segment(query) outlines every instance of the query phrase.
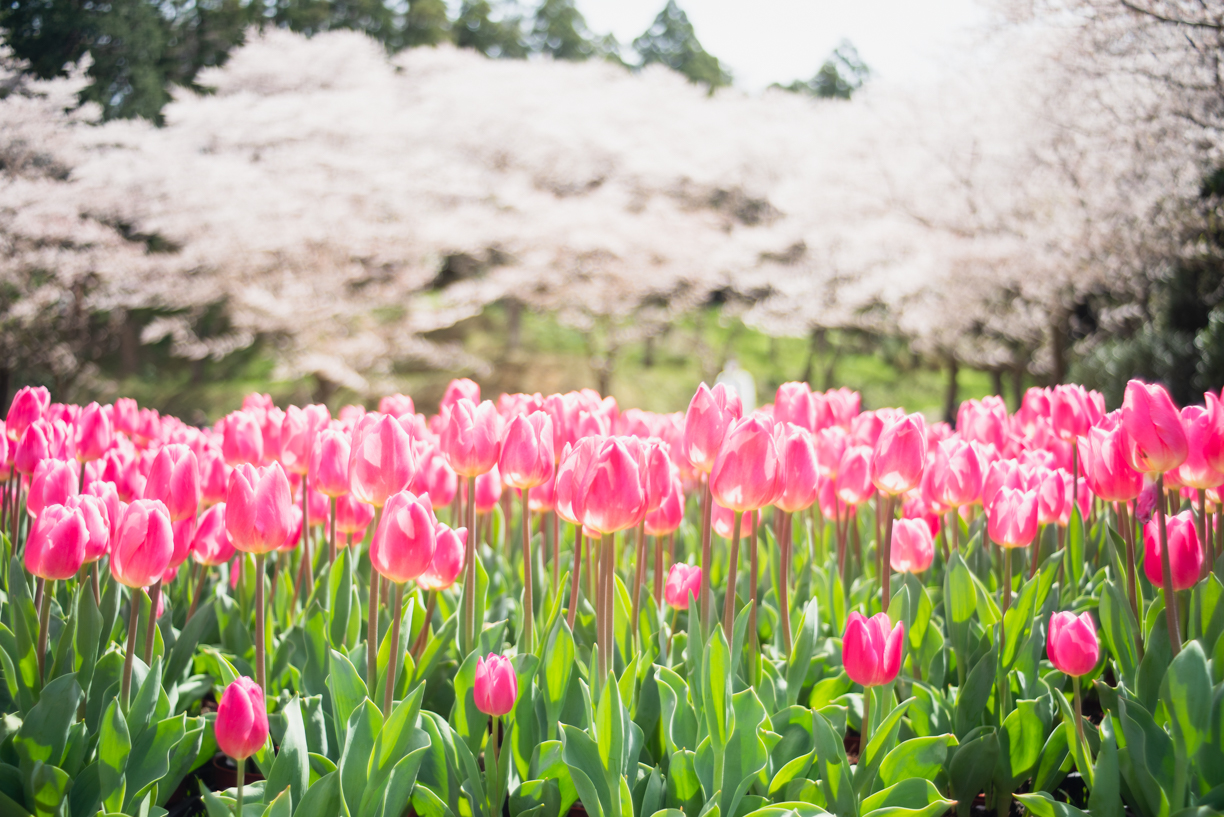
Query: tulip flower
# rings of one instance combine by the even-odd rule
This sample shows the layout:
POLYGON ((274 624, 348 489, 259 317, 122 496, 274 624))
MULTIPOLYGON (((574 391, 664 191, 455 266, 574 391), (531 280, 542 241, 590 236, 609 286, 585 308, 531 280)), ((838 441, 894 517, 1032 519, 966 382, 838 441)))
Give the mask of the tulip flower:
POLYGON ((111 513, 106 500, 99 496, 88 494, 69 498, 67 504, 69 508, 79 509, 85 522, 88 536, 83 560, 84 564, 92 564, 109 552, 112 528, 111 513))
MULTIPOLYGON (((499 502, 503 493, 503 485, 498 467, 494 466, 494 468, 474 479, 475 507, 476 514, 481 515, 488 514, 499 502)), ((464 496, 467 496, 465 483, 464 488, 464 496)))
POLYGON ((264 454, 264 444, 262 432, 255 416, 246 411, 235 411, 226 416, 222 421, 223 437, 222 451, 227 464, 234 466, 245 464, 257 465, 262 461, 264 454))
POLYGON ((28 427, 39 420, 50 405, 50 391, 44 387, 26 387, 18 390, 13 399, 5 419, 5 431, 11 441, 19 440, 28 427))
MULTIPOLYGON (((121 707, 126 708, 130 689, 131 666, 135 651, 135 641, 140 604, 135 591, 159 582, 168 567, 174 552, 173 528, 167 508, 160 500, 141 499, 131 503, 124 513, 111 548, 110 561, 112 577, 133 590, 130 602, 131 611, 120 699, 121 707)), ((150 615, 150 627, 156 620, 156 615, 150 615)))
POLYGON ((989 538, 1001 547, 1008 549, 1028 546, 1036 535, 1038 524, 1038 501, 1036 492, 1004 487, 997 493, 989 511, 987 527, 989 538))
POLYGON ((551 479, 554 467, 553 434, 551 419, 545 412, 537 411, 528 416, 519 415, 512 420, 506 428, 502 441, 498 468, 504 485, 518 489, 530 489, 551 479))
POLYGON ((377 508, 382 507, 392 495, 404 490, 412 480, 416 470, 410 438, 394 417, 377 414, 367 414, 359 422, 353 433, 349 463, 349 488, 356 498, 377 508))
POLYGON ((624 438, 608 437, 599 444, 584 473, 575 475, 578 485, 574 502, 584 527, 605 535, 632 527, 645 516, 647 497, 639 469, 639 465, 624 438))
POLYGON ((930 472, 930 482, 933 499, 941 505, 953 509, 976 502, 981 497, 984 475, 982 460, 972 445, 964 440, 950 439, 938 443, 931 448, 932 457, 927 467, 930 472))
POLYGON ((890 565, 893 570, 900 573, 922 573, 930 567, 934 558, 934 543, 931 529, 925 520, 904 518, 896 521, 893 528, 893 535, 890 553, 890 565))
POLYGON ((200 500, 200 484, 198 462, 195 454, 185 444, 164 445, 157 453, 149 473, 145 488, 145 498, 161 500, 165 503, 171 515, 172 522, 196 517, 200 500))
POLYGON ((838 499, 848 505, 855 506, 867 501, 874 489, 870 477, 872 451, 868 446, 852 445, 846 451, 839 465, 836 479, 830 482, 838 499))
POLYGON ((50 456, 51 445, 48 438, 52 426, 37 420, 25 429, 18 440, 13 455, 13 469, 24 476, 31 476, 39 464, 50 456))
POLYGON ((197 456, 199 467, 201 495, 201 504, 206 507, 224 502, 228 484, 229 468, 219 450, 212 446, 207 446, 197 456))
MULTIPOLYGON (((732 540, 734 533, 734 524, 736 513, 728 508, 715 504, 713 509, 712 520, 712 528, 714 533, 727 540, 732 540)), ((754 522, 756 514, 748 512, 741 515, 740 534, 740 539, 750 539, 755 534, 755 526, 754 522)))
POLYGON ((551 512, 554 507, 555 480, 551 477, 549 480, 528 490, 528 504, 531 514, 543 514, 551 512))
POLYGON ((222 752, 237 761, 237 778, 236 815, 242 815, 245 761, 265 745, 269 736, 269 726, 264 694, 260 686, 247 677, 241 675, 227 687, 218 706, 214 729, 217 745, 222 752))
POLYGON ((467 378, 459 378, 450 380, 439 406, 439 415, 443 415, 448 409, 452 408, 461 399, 466 399, 475 404, 480 403, 481 391, 479 384, 467 378))
POLYGON ((374 567, 381 575, 398 584, 414 580, 429 567, 436 547, 436 522, 428 504, 407 491, 402 491, 388 498, 370 546, 370 559, 374 567))
POLYGON ((1087 611, 1077 617, 1071 612, 1058 612, 1051 615, 1047 638, 1047 653, 1050 660, 1058 670, 1072 678, 1074 695, 1076 734, 1080 746, 1078 757, 1091 758, 1084 734, 1080 677, 1091 672, 1097 665, 1100 649, 1093 619, 1087 611))
POLYGON ((873 451, 871 477, 876 488, 885 495, 894 496, 908 492, 919 485, 925 464, 927 447, 924 425, 920 415, 911 414, 885 428, 876 443, 873 451))
POLYGON ((450 466, 460 477, 473 478, 489 471, 497 464, 501 447, 502 421, 492 402, 487 401, 477 404, 466 398, 460 398, 448 409, 440 439, 440 447, 450 466))
POLYGON ((1129 443, 1127 451, 1131 466, 1140 471, 1165 473, 1176 468, 1188 457, 1189 444, 1181 418, 1170 396, 1163 386, 1146 384, 1132 379, 1126 388, 1122 409, 1122 421, 1129 443))
POLYGON ((677 471, 667 494, 659 508, 647 514, 644 520, 645 532, 649 535, 658 537, 668 535, 677 530, 683 520, 684 510, 684 490, 677 471))
POLYGON ((199 518, 191 545, 191 556, 201 565, 210 567, 219 566, 228 562, 234 555, 236 551, 226 531, 225 524, 226 503, 219 503, 206 510, 199 518))
POLYGON ((1037 476, 1037 516, 1039 525, 1060 524, 1065 511, 1069 511, 1071 497, 1067 492, 1068 480, 1064 479, 1064 472, 1057 470, 1042 469, 1037 476))
POLYGON ((1166 519, 1166 536, 1168 544, 1167 560, 1163 551, 1158 519, 1154 517, 1144 526, 1144 542, 1145 548, 1144 571, 1150 582, 1155 585, 1164 586, 1165 566, 1170 570, 1172 591, 1190 590, 1198 581, 1201 575, 1203 554, 1192 513, 1186 511, 1166 519))
POLYGON ((827 407, 828 422, 849 429, 859 413, 861 404, 861 395, 857 392, 844 387, 833 390, 827 390, 824 395, 824 401, 827 407))
POLYGON ((291 405, 286 411, 280 427, 280 436, 279 458, 284 468, 290 473, 307 474, 312 463, 314 445, 321 430, 325 428, 331 417, 325 405, 310 405, 303 408, 291 405))
POLYGON ((1058 438, 1066 442, 1074 442, 1077 438, 1086 434, 1092 425, 1092 406, 1085 389, 1077 384, 1060 384, 1049 391, 1049 415, 1051 424, 1058 438))
POLYGON ((962 402, 957 413, 956 428, 959 436, 964 442, 975 441, 984 444, 992 445, 997 449, 1003 448, 1008 429, 1008 414, 1006 406, 1001 397, 992 394, 979 401, 973 399, 962 402))
POLYGON ((1208 420, 1209 431, 1202 437, 1203 456, 1208 466, 1217 472, 1224 473, 1224 408, 1218 395, 1208 391, 1204 396, 1208 420))
POLYGON ((90 534, 84 515, 77 503, 47 505, 34 523, 24 550, 24 563, 27 570, 41 580, 52 581, 68 579, 75 575, 83 565, 90 534))
POLYGON ((325 429, 319 433, 316 443, 313 449, 310 473, 311 483, 316 490, 333 499, 349 493, 349 476, 348 472, 351 453, 350 439, 346 434, 334 429, 325 429))
POLYGON ((708 473, 712 470, 729 427, 742 417, 742 406, 738 394, 724 384, 716 384, 712 390, 702 382, 690 403, 685 418, 683 453, 696 470, 708 473))
POLYGON ((812 434, 797 425, 779 426, 780 437, 778 446, 781 458, 785 465, 778 477, 780 492, 774 504, 780 510, 788 514, 799 512, 811 506, 816 500, 818 475, 815 444, 812 434))
POLYGON ((335 521, 337 531, 346 535, 347 538, 355 538, 359 541, 364 539, 366 529, 373 520, 375 515, 375 509, 370 505, 357 499, 350 494, 345 494, 335 499, 336 508, 335 521))
POLYGON ((382 414, 386 414, 397 418, 406 415, 411 415, 415 413, 415 406, 412 397, 397 393, 384 396, 379 400, 378 412, 382 414))
MULTIPOLYGON (((774 419, 780 423, 793 424, 810 432, 816 432, 816 416, 817 412, 815 398, 806 382, 789 382, 779 385, 776 393, 774 405, 774 419)), ((820 402, 824 402, 822 394, 820 402)))
POLYGON ((75 424, 75 444, 77 460, 82 463, 99 460, 111 446, 114 439, 113 423, 109 414, 98 403, 92 402, 83 409, 75 424))
MULTIPOLYGON (((494 718, 504 716, 512 711, 518 696, 517 676, 509 659, 491 652, 487 657, 478 659, 473 686, 475 704, 478 710, 494 718)), ((498 730, 494 729, 494 736, 498 730)))
POLYGON ((893 626, 887 613, 880 613, 868 619, 858 612, 854 611, 849 614, 842 642, 842 654, 844 669, 851 679, 865 688, 862 737, 865 742, 870 740, 871 698, 871 687, 889 684, 895 679, 901 667, 904 635, 903 625, 899 622, 893 626))
POLYGON ((75 462, 52 459, 45 459, 38 464, 33 473, 26 501, 26 511, 32 517, 37 518, 44 507, 52 505, 62 505, 67 503, 69 498, 77 495, 79 482, 78 470, 81 466, 75 462))
POLYGON ((247 463, 236 467, 231 474, 227 491, 225 521, 228 535, 237 550, 262 556, 282 546, 290 532, 293 503, 288 480, 279 462, 257 468, 247 463))
POLYGON ((1129 502, 1138 496, 1143 486, 1143 476, 1130 465, 1126 453, 1125 431, 1120 428, 1106 430, 1098 427, 1092 429, 1078 440, 1079 456, 1087 483, 1092 493, 1107 502, 1129 502))
POLYGON ((678 610, 688 610, 690 597, 699 598, 701 590, 701 568, 683 563, 677 563, 672 565, 667 577, 664 597, 667 604, 678 610))
POLYGON ((119 398, 114 402, 114 406, 112 419, 116 430, 128 435, 134 435, 139 422, 139 406, 133 398, 119 398))
POLYGON ((453 529, 442 523, 437 523, 435 529, 436 546, 431 560, 426 570, 417 577, 417 582, 420 587, 430 591, 444 590, 452 586, 463 569, 468 532, 466 528, 453 529))

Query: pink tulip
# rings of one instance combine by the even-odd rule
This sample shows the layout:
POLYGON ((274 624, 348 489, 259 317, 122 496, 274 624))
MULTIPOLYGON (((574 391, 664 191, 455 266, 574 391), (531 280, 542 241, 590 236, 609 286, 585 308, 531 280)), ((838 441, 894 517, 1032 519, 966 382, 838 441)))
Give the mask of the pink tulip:
POLYGON ((197 563, 208 566, 218 566, 227 562, 233 557, 236 551, 225 529, 225 503, 220 503, 209 508, 200 516, 190 548, 191 554, 197 563))
POLYGON ((110 551, 112 576, 123 585, 135 589, 151 585, 159 580, 167 568, 174 551, 173 531, 168 511, 163 503, 157 500, 139 499, 128 505, 119 524, 110 551))
POLYGON ((647 534, 654 536, 664 536, 672 533, 678 529, 683 520, 685 499, 682 485, 677 468, 674 473, 671 486, 666 496, 658 509, 648 512, 644 520, 644 529, 647 534))
POLYGON ((1092 427, 1086 436, 1080 438, 1078 442, 1080 464, 1088 485, 1093 494, 1107 502, 1129 502, 1138 496, 1143 486, 1143 476, 1131 466, 1128 460, 1125 431, 1120 428, 1107 430, 1092 427))
POLYGON ((982 460, 971 444, 962 440, 950 439, 938 443, 931 448, 932 456, 927 468, 932 500, 948 508, 956 508, 974 503, 981 497, 984 477, 982 460))
POLYGON ((755 413, 734 423, 728 430, 709 477, 710 491, 716 503, 736 511, 757 510, 773 502, 779 494, 782 461, 770 419, 759 413, 755 413))
POLYGON ((136 429, 139 424, 139 406, 133 398, 120 398, 115 401, 112 418, 115 430, 131 436, 135 434, 136 429))
POLYGON ((553 446, 554 438, 551 420, 546 412, 538 411, 527 416, 517 415, 507 426, 503 437, 498 467, 503 483, 507 486, 519 489, 529 489, 542 484, 552 478, 555 462, 553 446))
POLYGON ((1070 513, 1069 504, 1071 497, 1068 493, 1068 480, 1064 479, 1064 471, 1044 469, 1037 476, 1036 494, 1037 498, 1037 513, 1039 525, 1059 524, 1064 512, 1070 513))
MULTIPOLYGON (((647 497, 646 513, 654 512, 660 507, 670 492, 675 467, 670 458, 667 444, 657 439, 641 440, 636 446, 636 454, 639 464, 639 471, 647 497)), ((638 437, 626 437, 627 441, 639 441, 638 437)))
POLYGON ((428 454, 418 458, 419 468, 412 487, 413 492, 419 495, 427 494, 434 509, 436 510, 450 505, 458 489, 458 477, 448 465, 444 456, 435 448, 431 448, 428 454))
POLYGON ((244 760, 259 751, 266 743, 269 733, 269 723, 263 694, 257 683, 242 675, 227 687, 218 706, 214 729, 218 748, 228 756, 236 760, 244 760))
POLYGON ((397 418, 406 415, 411 415, 415 413, 415 406, 411 397, 398 393, 384 396, 379 400, 378 413, 389 415, 397 418))
POLYGON ((712 471, 729 427, 742 417, 742 405, 738 394, 721 383, 710 389, 702 382, 692 399, 686 412, 682 452, 696 470, 707 473, 712 471))
MULTIPOLYGON (((1203 559, 1203 551, 1200 544, 1193 515, 1189 510, 1166 518, 1166 531, 1169 547, 1169 558, 1173 590, 1178 591, 1190 589, 1197 583, 1201 575, 1203 559)), ((1163 582, 1163 568, 1158 518, 1153 517, 1143 526, 1145 551, 1143 569, 1150 582, 1157 587, 1161 587, 1163 582)))
POLYGON ((1176 469, 1175 477, 1181 484, 1198 489, 1214 488, 1224 484, 1224 473, 1220 473, 1208 463, 1207 456, 1213 444, 1213 438, 1216 433, 1210 412, 1205 408, 1197 406, 1188 406, 1181 410, 1181 419, 1187 436, 1188 446, 1188 454, 1186 460, 1176 469))
POLYGON ((347 535, 352 536, 359 541, 364 539, 366 529, 373 520, 375 513, 374 507, 357 499, 352 494, 345 494, 336 498, 336 527, 338 532, 347 535))
MULTIPOLYGON (((856 445, 865 445, 873 449, 886 424, 886 410, 864 412, 855 417, 850 427, 850 435, 852 443, 856 445)), ((901 413, 897 419, 905 414, 901 413)))
POLYGON ((554 509, 560 518, 571 524, 581 525, 581 497, 578 493, 581 487, 581 479, 585 474, 602 440, 595 438, 585 438, 575 446, 565 444, 554 478, 554 509), (578 499, 578 507, 574 506, 574 501, 578 499))
POLYGON ((899 622, 894 626, 886 613, 879 613, 869 619, 854 610, 848 617, 842 647, 844 667, 851 680, 865 687, 877 686, 889 683, 898 675, 901 666, 903 639, 903 625, 899 622))
POLYGON ((922 573, 930 567, 934 558, 934 543, 931 528, 925 520, 914 518, 903 518, 895 521, 893 526, 890 555, 890 564, 893 570, 900 573, 922 573))
POLYGON ((677 563, 672 565, 668 574, 664 590, 664 601, 674 609, 685 610, 689 609, 689 601, 690 595, 694 598, 700 598, 702 571, 699 566, 693 566, 683 563, 677 563))
POLYGON ((92 402, 83 409, 75 424, 75 437, 76 457, 81 463, 99 460, 111 446, 114 439, 114 431, 111 417, 98 403, 92 402))
POLYGON ((554 478, 550 478, 547 482, 543 483, 528 490, 528 503, 529 511, 534 514, 547 513, 553 511, 555 500, 555 483, 554 478))
MULTIPOLYGON (((495 465, 491 470, 475 478, 475 503, 477 513, 482 515, 491 512, 493 508, 500 501, 503 491, 503 485, 499 471, 495 465)), ((466 497, 466 482, 463 486, 463 496, 466 497)))
POLYGON ((416 579, 430 566, 436 547, 436 521, 427 500, 422 500, 407 491, 401 491, 388 498, 370 546, 370 562, 381 575, 399 584, 416 579))
POLYGON ((88 535, 83 561, 86 565, 96 561, 109 552, 112 533, 111 513, 106 500, 101 497, 87 494, 70 498, 66 504, 71 509, 79 510, 85 523, 88 535))
POLYGON ((202 448, 201 453, 197 456, 199 467, 201 495, 201 504, 206 507, 223 502, 227 489, 229 468, 219 450, 210 445, 202 448))
POLYGON ((255 416, 246 411, 235 411, 226 416, 222 421, 223 435, 222 451, 227 464, 234 466, 245 464, 260 464, 264 455, 264 443, 261 429, 255 416))
POLYGON ((1095 668, 1099 658, 1099 644, 1093 620, 1089 613, 1085 612, 1077 617, 1072 612, 1057 612, 1051 616, 1047 638, 1047 655, 1057 670, 1068 676, 1079 677, 1088 674, 1095 668))
POLYGON ((289 406, 285 413, 279 432, 280 442, 279 455, 281 463, 289 473, 306 474, 312 462, 314 445, 321 430, 326 427, 331 417, 325 405, 310 405, 303 408, 289 406))
POLYGON ((1030 484, 1030 479, 1018 461, 1013 459, 995 461, 987 469, 983 479, 982 498, 984 507, 988 510, 992 506, 999 491, 1004 487, 1016 489, 1027 490, 1036 486, 1030 484))
POLYGON ((451 379, 439 404, 439 415, 443 415, 449 409, 454 407, 460 399, 466 399, 475 404, 480 403, 481 391, 479 384, 467 378, 451 379))
POLYGON ((828 414, 828 422, 849 429, 860 411, 861 401, 861 395, 857 392, 844 387, 834 390, 828 390, 824 396, 828 414))
POLYGON ((39 463, 49 457, 51 446, 48 439, 51 427, 44 422, 36 421, 27 427, 20 436, 13 454, 13 467, 18 473, 28 476, 32 475, 39 463))
MULTIPOLYGON (((816 417, 817 411, 814 397, 807 383, 797 382, 789 382, 779 385, 776 393, 774 405, 774 419, 780 423, 790 423, 813 433, 816 429, 816 417)), ((820 402, 824 402, 822 394, 820 402)))
POLYGON ((488 472, 497 464, 500 453, 502 421, 491 401, 484 401, 478 405, 465 398, 461 398, 448 408, 444 418, 444 425, 440 438, 440 447, 450 466, 460 477, 475 477, 488 472))
POLYGON ((1060 470, 1059 472, 1065 483, 1064 495, 1065 499, 1057 524, 1064 526, 1069 524, 1074 500, 1078 501, 1081 520, 1087 520, 1092 503, 1093 495, 1083 477, 1076 484, 1070 473, 1060 470))
POLYGON ((873 492, 874 488, 871 481, 871 449, 863 445, 853 445, 847 449, 839 465, 836 479, 830 481, 833 490, 840 501, 849 505, 858 505, 866 502, 873 492))
MULTIPOLYGON (((714 502, 711 519, 712 528, 715 533, 725 539, 732 539, 734 534, 734 511, 714 502)), ((754 521, 756 514, 749 512, 742 514, 740 535, 742 539, 751 538, 754 534, 755 528, 754 521)))
POLYGON ((574 510, 586 528, 606 535, 632 527, 645 517, 648 499, 639 466, 625 438, 609 437, 597 442, 597 447, 586 466, 584 473, 572 475, 576 486, 573 499, 574 510))
POLYGON ((49 581, 63 580, 73 577, 81 568, 89 540, 89 533, 83 513, 76 507, 57 504, 47 506, 33 525, 24 553, 24 563, 27 570, 33 575, 49 581))
POLYGON ((1084 388, 1077 384, 1061 384, 1053 388, 1049 393, 1050 422, 1060 440, 1071 442, 1086 434, 1093 423, 1092 418, 1093 407, 1084 388))
POLYGON ((1133 468, 1145 472, 1169 472, 1187 460, 1189 444, 1181 418, 1170 396, 1163 386, 1146 384, 1137 380, 1130 380, 1126 389, 1122 409, 1122 422, 1126 433, 1128 458, 1133 468))
POLYGON ((517 676, 509 659, 491 652, 487 657, 478 659, 474 681, 474 697, 476 706, 482 713, 496 717, 504 716, 513 710, 518 694, 517 676))
POLYGON ((822 476, 835 478, 838 473, 838 468, 846 451, 854 442, 844 429, 839 426, 829 426, 816 433, 814 441, 818 469, 818 473, 822 476))
POLYGON ((1024 547, 1030 544, 1036 535, 1038 526, 1037 492, 1003 487, 999 491, 990 507, 987 526, 989 538, 1001 547, 1008 548, 1024 547))
POLYGON ((293 503, 288 479, 278 462, 259 468, 246 463, 236 467, 231 474, 227 492, 225 520, 227 533, 235 547, 241 551, 256 554, 268 553, 282 546, 291 529, 293 503))
POLYGON ((885 428, 875 445, 872 458, 871 477, 873 483, 882 493, 895 496, 911 490, 919 485, 926 460, 926 439, 923 421, 920 415, 911 414, 885 428))
POLYGON ((75 462, 52 459, 46 459, 39 463, 34 472, 27 497, 26 508, 31 517, 37 517, 44 507, 52 505, 65 505, 70 498, 77 495, 79 482, 78 470, 81 466, 75 462))
POLYGON ((966 400, 960 405, 957 416, 956 429, 961 439, 967 442, 974 441, 984 444, 993 445, 997 449, 1003 448, 1008 431, 1008 414, 1006 406, 1001 397, 994 395, 978 400, 966 400))
POLYGON ((786 513, 794 513, 807 509, 815 502, 817 494, 817 479, 818 475, 815 446, 812 434, 805 429, 793 424, 788 426, 779 425, 778 430, 781 435, 778 446, 785 466, 779 476, 780 493, 775 503, 776 507, 786 513))
POLYGON ((8 413, 5 418, 5 430, 10 440, 15 441, 19 440, 28 427, 39 420, 50 405, 50 392, 44 387, 27 387, 18 390, 13 399, 8 413))
POLYGON ((145 487, 145 498, 162 500, 170 511, 172 522, 195 517, 201 496, 198 462, 194 453, 184 444, 165 445, 158 451, 148 475, 148 480, 145 487))
POLYGON ((350 438, 342 432, 334 429, 325 429, 319 433, 318 438, 314 446, 310 471, 310 480, 313 489, 331 498, 336 498, 349 492, 349 462, 351 455, 350 438))
POLYGON ((414 477, 416 466, 410 439, 400 424, 390 416, 378 414, 367 414, 359 422, 353 433, 349 464, 349 488, 355 497, 376 507, 382 507, 391 496, 405 489, 414 477))
POLYGON ((1224 408, 1219 397, 1210 391, 1204 394, 1206 410, 1208 417, 1207 422, 1209 429, 1202 439, 1203 457, 1209 467, 1215 471, 1224 473, 1224 408))
POLYGON ((452 586, 462 571, 465 563, 467 532, 467 527, 453 529, 443 523, 437 523, 435 529, 436 547, 429 565, 416 581, 422 589, 434 591, 443 590, 452 586))

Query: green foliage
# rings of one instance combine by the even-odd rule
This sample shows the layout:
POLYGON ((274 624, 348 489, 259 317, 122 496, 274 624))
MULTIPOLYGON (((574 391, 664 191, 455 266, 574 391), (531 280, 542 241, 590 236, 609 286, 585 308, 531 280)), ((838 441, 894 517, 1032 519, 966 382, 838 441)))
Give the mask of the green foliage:
POLYGON ((668 0, 667 4, 657 16, 648 30, 633 41, 633 46, 639 57, 643 66, 659 63, 667 66, 683 74, 693 82, 707 85, 711 90, 731 84, 732 76, 715 57, 706 52, 697 38, 693 27, 686 14, 674 0, 668 0))
POLYGON ((849 100, 871 76, 871 71, 861 59, 852 43, 848 40, 842 40, 811 79, 806 81, 797 80, 785 86, 777 86, 796 93, 805 93, 818 98, 849 100))

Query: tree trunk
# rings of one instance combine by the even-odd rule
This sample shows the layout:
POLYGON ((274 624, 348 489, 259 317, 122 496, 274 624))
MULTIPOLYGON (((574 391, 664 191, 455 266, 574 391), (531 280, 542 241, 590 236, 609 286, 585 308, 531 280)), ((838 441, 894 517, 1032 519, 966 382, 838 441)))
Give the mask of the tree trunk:
POLYGON ((818 356, 823 356, 825 348, 825 331, 821 328, 815 328, 812 332, 809 345, 809 349, 804 369, 801 377, 801 381, 809 384, 811 383, 816 360, 818 356))
POLYGON ((1060 311, 1051 316, 1050 339, 1052 358, 1052 379, 1054 384, 1060 384, 1065 381, 1067 365, 1066 355, 1068 339, 1066 323, 1067 317, 1065 312, 1060 311))
POLYGON ((944 420, 950 424, 955 424, 957 409, 959 405, 958 396, 958 385, 959 363, 954 355, 949 355, 946 360, 948 375, 944 406, 944 420))
POLYGON ((9 404, 9 395, 11 371, 8 366, 0 366, 0 407, 4 407, 6 411, 9 404))
POLYGON ((1005 398, 1003 379, 1003 372, 1001 368, 995 368, 990 371, 992 390, 994 394, 1005 398))
POLYGON ((506 340, 506 351, 510 352, 519 349, 521 342, 521 328, 523 303, 517 299, 511 298, 506 300, 507 335, 506 340))
POLYGON ((139 350, 140 346, 139 335, 135 322, 131 314, 127 313, 123 318, 119 331, 120 349, 120 367, 122 376, 130 376, 136 374, 139 364, 139 350))
POLYGON ((652 334, 646 337, 644 342, 643 365, 646 368, 652 368, 655 364, 655 336, 652 334))
POLYGON ((1013 411, 1019 409, 1022 404, 1024 396, 1024 378, 1025 370, 1022 365, 1018 364, 1011 368, 1012 384, 1012 389, 1014 397, 1014 402, 1013 411))

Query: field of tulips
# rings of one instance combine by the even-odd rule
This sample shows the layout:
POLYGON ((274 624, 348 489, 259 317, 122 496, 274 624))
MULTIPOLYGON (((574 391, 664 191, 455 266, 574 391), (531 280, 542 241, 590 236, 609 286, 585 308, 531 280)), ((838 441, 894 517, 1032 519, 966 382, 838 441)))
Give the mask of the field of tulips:
POLYGON ((1077 385, 1030 390, 1015 415, 996 397, 962 404, 955 429, 896 409, 861 410, 858 394, 784 383, 772 405, 744 416, 735 392, 701 385, 684 414, 652 415, 591 393, 482 396, 475 382, 453 381, 436 416, 418 415, 409 396, 389 395, 374 410, 276 406, 259 394, 210 428, 197 428, 122 399, 108 406, 54 404, 44 388, 17 393, 1 432, 0 815, 288 817, 683 817, 925 817, 1028 812, 1038 817, 1211 815, 1224 811, 1224 592, 1216 556, 1224 539, 1224 408, 1215 394, 1179 411, 1163 388, 1132 381, 1117 412, 1077 385))

